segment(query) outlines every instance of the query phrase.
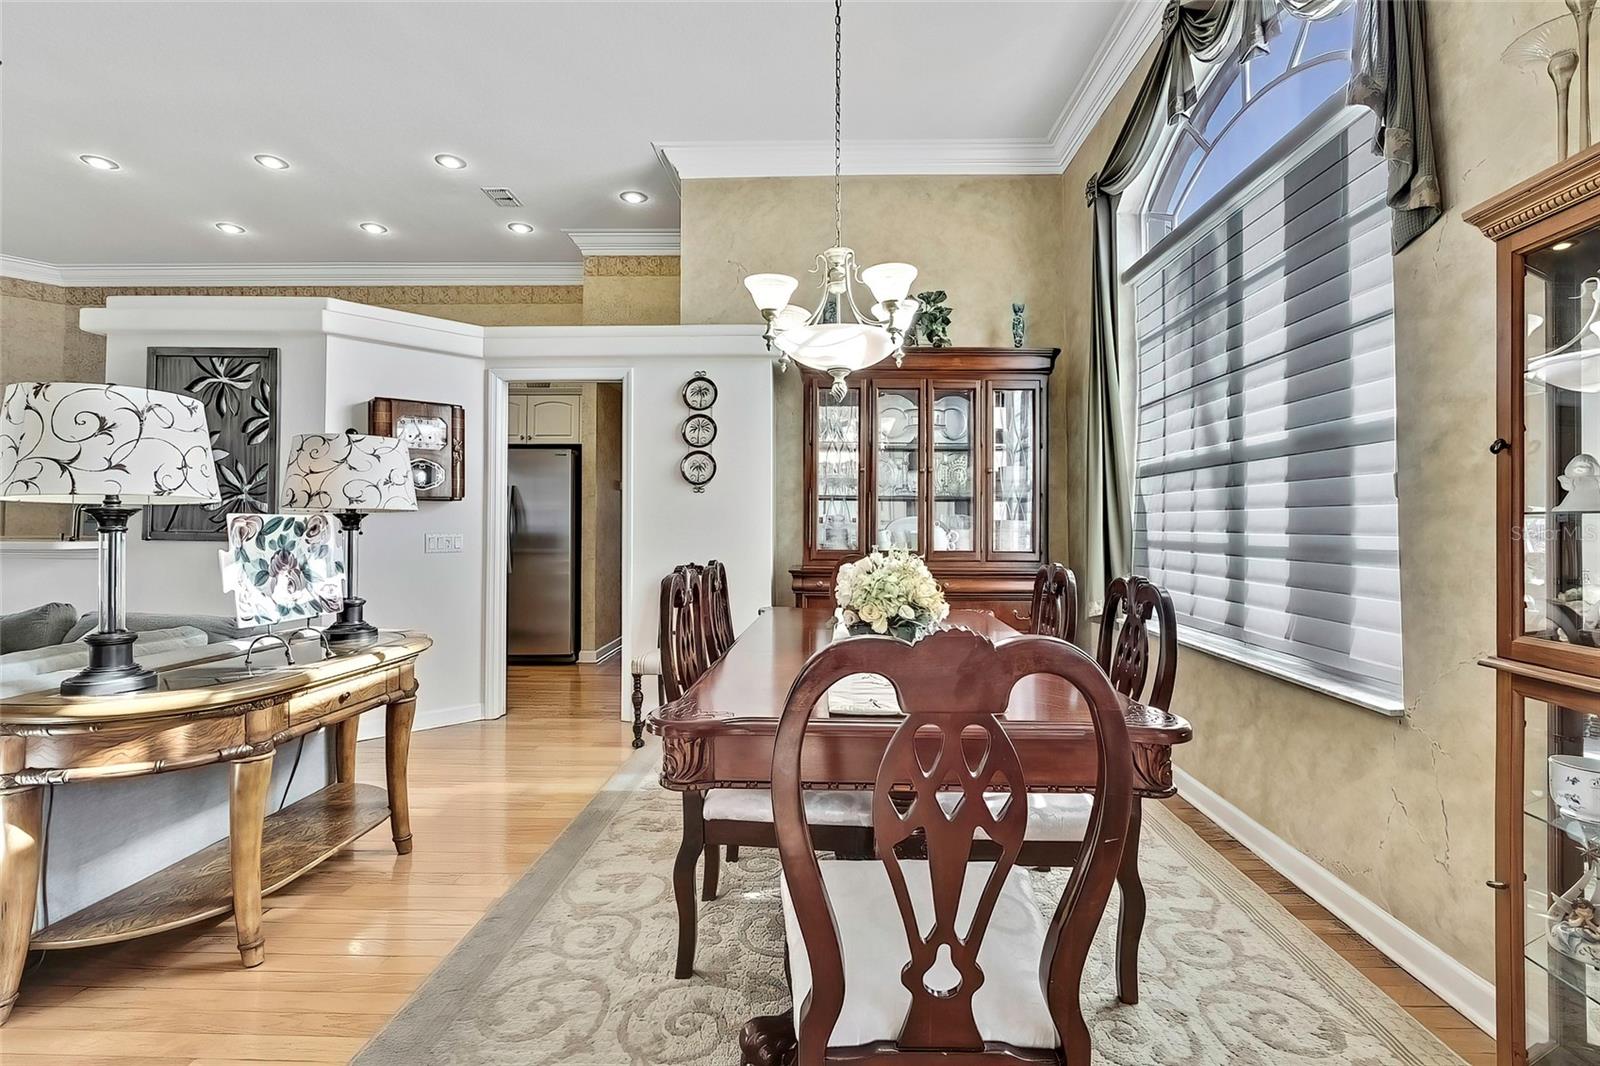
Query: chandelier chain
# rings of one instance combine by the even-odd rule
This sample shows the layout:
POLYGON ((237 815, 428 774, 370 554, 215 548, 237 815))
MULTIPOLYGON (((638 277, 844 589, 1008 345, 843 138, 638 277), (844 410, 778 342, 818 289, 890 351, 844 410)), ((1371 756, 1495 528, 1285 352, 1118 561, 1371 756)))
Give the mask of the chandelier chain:
POLYGON ((834 147, 836 246, 843 246, 842 225, 841 144, 842 116, 842 0, 835 0, 835 41, 834 72, 835 76, 834 147))

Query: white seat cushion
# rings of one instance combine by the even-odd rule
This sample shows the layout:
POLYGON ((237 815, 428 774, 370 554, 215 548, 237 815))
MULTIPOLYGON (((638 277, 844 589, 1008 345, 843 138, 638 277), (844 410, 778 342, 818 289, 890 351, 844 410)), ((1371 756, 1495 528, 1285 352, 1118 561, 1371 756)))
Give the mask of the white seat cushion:
MULTIPOLYGON (((912 997, 901 981, 901 970, 911 959, 905 931, 887 872, 882 862, 823 860, 820 865, 841 943, 846 989, 843 1006, 828 1046, 843 1047, 897 1039, 912 997)), ((1006 879, 978 954, 985 979, 972 998, 975 1019, 981 1038, 1028 1048, 1051 1048, 1060 1043, 1044 999, 1039 974, 1047 923, 1036 903, 1028 871, 1013 867, 1006 879)), ((790 962, 793 1003, 798 1007, 811 990, 810 965, 786 881, 781 887, 790 962)), ((933 908, 927 862, 902 862, 907 888, 924 935, 932 926, 933 908)), ((965 932, 994 864, 969 864, 958 913, 958 931, 965 932)), ((956 970, 943 959, 932 970, 935 980, 943 969, 953 978, 956 970)))
MULTIPOLYGON (((1088 823, 1093 809, 1093 795, 1072 793, 1055 794, 1029 793, 1028 798, 1028 819, 1025 838, 1030 841, 1053 842, 1080 842, 1086 839, 1088 823)), ((986 793, 985 798, 992 812, 997 815, 1005 799, 1006 793, 986 793)), ((948 814, 962 793, 943 792, 938 795, 941 806, 948 814)))
MULTIPOLYGON (((868 827, 872 826, 871 793, 862 791, 836 791, 808 790, 804 798, 807 822, 815 826, 868 827)), ((708 820, 751 822, 772 824, 774 820, 771 791, 766 789, 714 789, 707 792, 702 816, 708 820)))

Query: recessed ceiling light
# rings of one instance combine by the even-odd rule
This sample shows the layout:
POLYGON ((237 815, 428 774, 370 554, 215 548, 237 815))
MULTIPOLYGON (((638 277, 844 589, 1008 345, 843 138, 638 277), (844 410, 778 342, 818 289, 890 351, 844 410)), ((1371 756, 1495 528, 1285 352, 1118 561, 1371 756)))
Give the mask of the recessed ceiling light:
POLYGON ((514 222, 508 224, 507 228, 515 234, 524 235, 530 234, 534 232, 534 227, 528 223, 522 222, 514 222))
POLYGON ((371 235, 381 235, 388 233, 388 227, 375 222, 364 222, 358 227, 363 231, 371 235))
POLYGON ((78 157, 82 163, 96 170, 109 171, 120 170, 120 165, 115 161, 102 156, 86 154, 78 157))
POLYGON ((215 224, 215 228, 224 233, 230 235, 243 235, 247 232, 244 227, 232 222, 219 222, 215 224))
POLYGON ((289 169, 290 165, 288 161, 280 157, 268 154, 258 154, 253 157, 255 162, 266 169, 279 171, 289 169))
POLYGON ((1573 247, 1574 243, 1571 241, 1564 241, 1551 245, 1552 250, 1558 252, 1567 250, 1573 247))
POLYGON ((645 193, 637 190, 627 190, 620 193, 619 197, 623 202, 634 205, 646 203, 650 197, 645 193))
POLYGON ((447 169, 456 170, 466 169, 467 165, 465 160, 457 156, 449 154, 442 153, 434 156, 434 160, 438 165, 447 169))

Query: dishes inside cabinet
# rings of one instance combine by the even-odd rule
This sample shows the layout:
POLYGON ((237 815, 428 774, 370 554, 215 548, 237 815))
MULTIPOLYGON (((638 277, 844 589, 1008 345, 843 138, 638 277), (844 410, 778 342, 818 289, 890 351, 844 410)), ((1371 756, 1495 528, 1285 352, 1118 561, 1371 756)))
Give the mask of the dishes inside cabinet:
POLYGON ((897 393, 884 393, 879 396, 879 434, 881 443, 892 445, 904 445, 914 443, 917 433, 917 411, 915 398, 897 393))

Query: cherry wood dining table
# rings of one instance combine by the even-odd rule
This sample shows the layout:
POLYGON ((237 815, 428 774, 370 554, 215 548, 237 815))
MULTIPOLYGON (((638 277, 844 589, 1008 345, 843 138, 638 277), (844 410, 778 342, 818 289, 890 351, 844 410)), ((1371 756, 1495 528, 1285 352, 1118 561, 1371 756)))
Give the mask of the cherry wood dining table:
MULTIPOLYGON (((837 639, 831 609, 773 607, 765 611, 681 698, 660 707, 649 718, 649 730, 662 738, 662 786, 685 794, 686 807, 699 801, 706 790, 728 788, 770 789, 776 729, 792 683, 809 657, 837 639)), ((1017 683, 1003 719, 1004 730, 1017 750, 1029 792, 1093 792, 1098 777, 1095 739, 1087 710, 1078 691, 1058 677, 1037 676, 1017 683)), ((824 702, 814 709, 817 720, 808 727, 801 771, 807 788, 822 789, 872 789, 886 747, 902 720, 900 716, 829 716, 824 702)), ((1146 799, 1173 796, 1172 747, 1192 739, 1190 723, 1166 711, 1124 699, 1124 714, 1132 747, 1135 795, 1146 799)), ((1022 635, 989 612, 953 610, 944 625, 968 628, 997 643, 1022 635)), ((1135 813, 1127 834, 1125 854, 1136 863, 1140 819, 1135 813)), ((695 922, 693 891, 679 901, 680 917, 695 922)), ((1137 934, 1118 943, 1130 943, 1136 954, 1137 934)))
MULTIPOLYGON (((663 739, 662 786, 678 792, 697 792, 717 788, 770 788, 775 731, 792 683, 809 657, 836 640, 831 609, 773 607, 764 612, 682 698, 658 708, 650 717, 649 730, 663 739)), ((1056 677, 1034 677, 1018 682, 1004 716, 1004 727, 1018 750, 1029 792, 1093 792, 1097 778, 1094 736, 1079 692, 1056 677)), ((885 748, 901 720, 899 716, 830 716, 821 705, 813 712, 820 720, 808 730, 805 756, 807 788, 871 789, 885 748)), ((1192 738, 1189 722, 1162 709, 1123 700, 1133 754, 1135 791, 1139 797, 1162 798, 1174 795, 1171 748, 1192 738)), ((952 611, 944 625, 968 628, 997 643, 1021 634, 989 612, 952 611)))

